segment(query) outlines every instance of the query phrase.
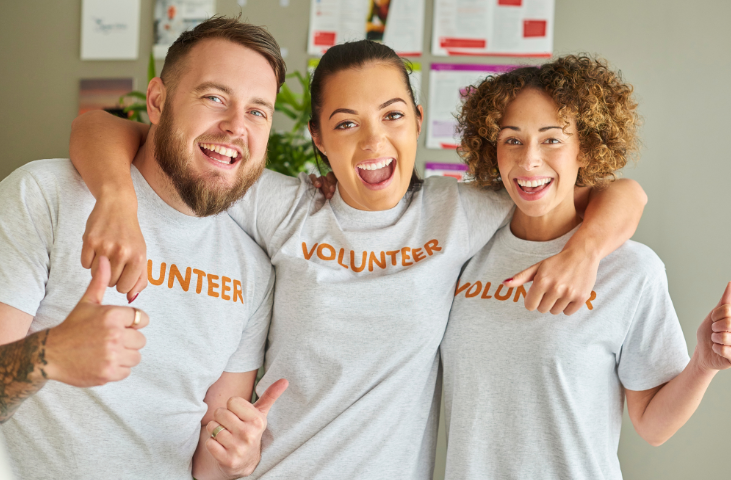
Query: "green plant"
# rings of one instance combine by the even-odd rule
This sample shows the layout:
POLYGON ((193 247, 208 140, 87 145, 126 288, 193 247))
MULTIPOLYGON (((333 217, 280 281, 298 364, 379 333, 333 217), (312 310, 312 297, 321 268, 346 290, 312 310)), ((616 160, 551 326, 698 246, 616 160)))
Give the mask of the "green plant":
MULTIPOLYGON (((120 97, 119 104, 127 115, 130 120, 146 123, 143 119, 142 114, 147 112, 146 99, 146 92, 132 91, 120 97), (126 105, 128 97, 132 99, 132 102, 126 105)), ((156 76, 154 54, 150 53, 148 68, 148 84, 156 76)))
POLYGON ((317 163, 312 143, 305 134, 311 111, 311 102, 309 88, 309 76, 303 75, 299 72, 287 75, 287 79, 294 78, 298 80, 302 90, 301 94, 294 93, 285 82, 276 98, 275 110, 284 114, 295 121, 293 126, 288 132, 274 132, 270 134, 267 151, 267 168, 291 176, 296 176, 301 172, 309 171, 317 163))

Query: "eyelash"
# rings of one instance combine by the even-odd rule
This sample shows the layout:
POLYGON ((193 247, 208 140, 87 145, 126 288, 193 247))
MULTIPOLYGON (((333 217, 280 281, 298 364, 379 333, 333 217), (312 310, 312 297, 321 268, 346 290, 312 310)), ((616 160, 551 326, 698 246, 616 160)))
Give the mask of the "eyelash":
MULTIPOLYGON (((395 111, 387 113, 384 117, 385 118, 392 121, 401 119, 406 115, 401 112, 395 111), (396 118, 390 118, 388 117, 399 116, 396 118)), ((349 121, 345 121, 336 125, 334 129, 346 130, 353 127, 345 127, 345 125, 350 124, 355 125, 355 122, 349 121)))

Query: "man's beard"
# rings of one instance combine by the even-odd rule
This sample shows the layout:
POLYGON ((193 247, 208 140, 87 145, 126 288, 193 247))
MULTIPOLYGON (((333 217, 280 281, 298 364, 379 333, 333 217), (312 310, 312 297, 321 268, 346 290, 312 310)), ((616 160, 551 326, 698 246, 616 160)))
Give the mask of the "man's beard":
POLYGON ((202 135, 194 141, 194 148, 199 148, 199 143, 226 143, 240 146, 242 155, 237 178, 232 186, 226 185, 224 175, 214 172, 197 175, 192 172, 195 152, 187 151, 187 142, 183 132, 175 127, 171 105, 166 104, 161 115, 160 121, 154 136, 155 159, 185 204, 192 209, 197 216, 202 217, 218 214, 229 208, 235 201, 239 200, 260 176, 264 168, 264 162, 260 162, 248 169, 244 168, 250 160, 250 152, 241 139, 232 140, 225 136, 202 135))

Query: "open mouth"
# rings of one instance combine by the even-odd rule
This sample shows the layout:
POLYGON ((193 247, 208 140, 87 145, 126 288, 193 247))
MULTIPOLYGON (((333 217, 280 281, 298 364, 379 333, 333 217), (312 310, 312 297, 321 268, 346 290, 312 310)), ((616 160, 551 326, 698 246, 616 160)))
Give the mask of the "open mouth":
POLYGON ((356 170, 360 178, 367 188, 378 189, 383 188, 389 183, 393 176, 395 170, 396 162, 395 158, 390 157, 388 158, 381 158, 362 162, 356 165, 356 170))
POLYGON ((200 143, 199 147, 203 153, 205 155, 210 159, 223 165, 233 165, 241 156, 238 150, 217 144, 200 143))
POLYGON ((546 192, 552 184, 554 179, 550 177, 541 177, 543 178, 521 179, 513 179, 522 197, 528 199, 536 199, 540 197, 542 193, 546 192))

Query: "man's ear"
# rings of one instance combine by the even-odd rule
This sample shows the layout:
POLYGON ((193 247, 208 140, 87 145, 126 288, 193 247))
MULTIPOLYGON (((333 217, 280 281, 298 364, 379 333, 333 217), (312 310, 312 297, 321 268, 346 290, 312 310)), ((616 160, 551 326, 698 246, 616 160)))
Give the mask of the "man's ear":
POLYGON ((151 124, 158 125, 163 109, 167 92, 161 78, 155 77, 149 82, 147 90, 147 111, 151 124))

